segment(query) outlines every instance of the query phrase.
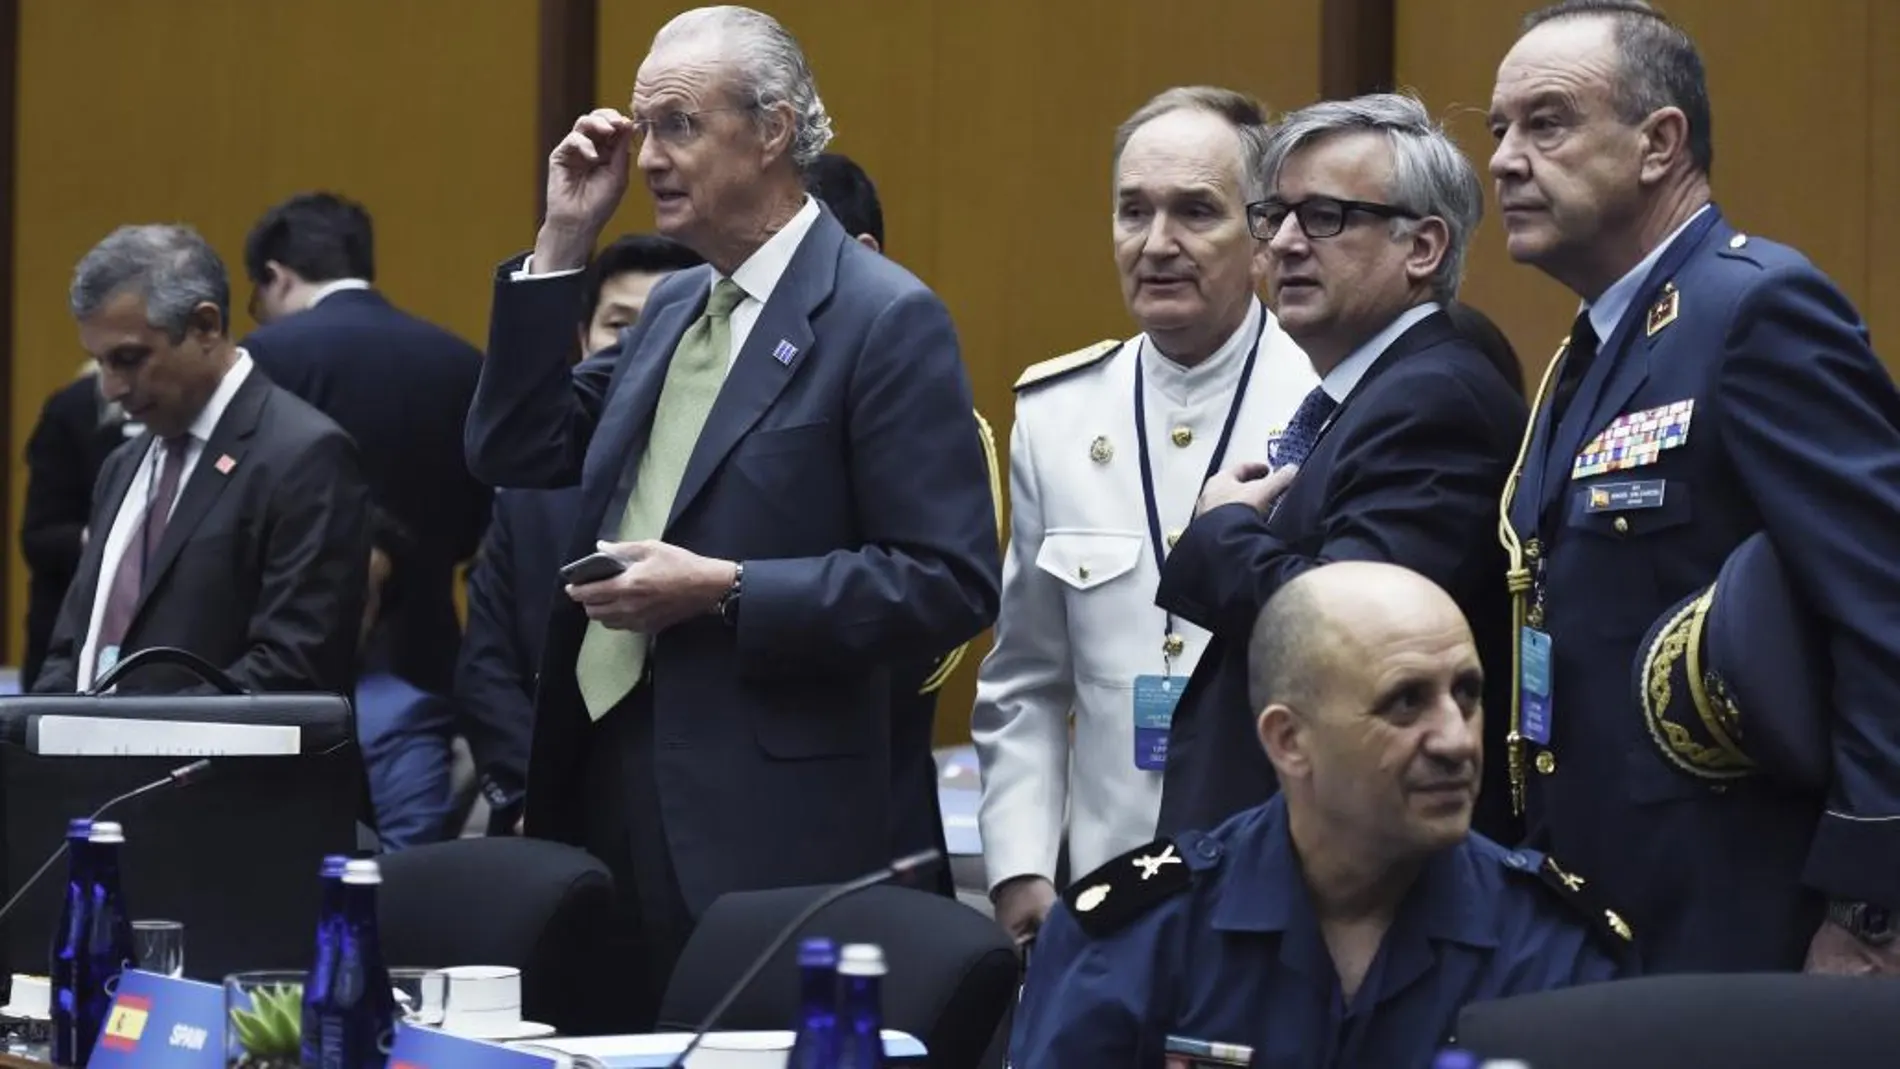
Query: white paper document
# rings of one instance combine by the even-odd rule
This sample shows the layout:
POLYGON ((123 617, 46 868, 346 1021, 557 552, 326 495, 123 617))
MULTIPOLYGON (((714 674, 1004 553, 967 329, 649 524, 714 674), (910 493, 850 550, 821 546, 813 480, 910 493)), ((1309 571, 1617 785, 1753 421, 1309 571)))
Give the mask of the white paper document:
POLYGON ((297 755, 301 748, 301 729, 294 725, 264 725, 43 715, 38 718, 37 753, 42 755, 199 757, 297 755))

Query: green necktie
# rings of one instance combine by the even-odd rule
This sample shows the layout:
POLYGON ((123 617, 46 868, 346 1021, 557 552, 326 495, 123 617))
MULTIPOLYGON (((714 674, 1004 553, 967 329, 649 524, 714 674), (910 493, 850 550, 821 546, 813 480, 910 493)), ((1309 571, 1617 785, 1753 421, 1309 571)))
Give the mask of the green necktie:
MULTIPOLYGON (((693 450, 725 378, 731 359, 730 315, 746 295, 734 282, 722 278, 714 286, 704 314, 682 335, 666 373, 646 447, 641 456, 614 540, 625 542, 660 539, 693 450)), ((576 662, 577 683, 591 718, 596 721, 631 692, 642 676, 650 637, 646 633, 611 628, 590 620, 576 662)))

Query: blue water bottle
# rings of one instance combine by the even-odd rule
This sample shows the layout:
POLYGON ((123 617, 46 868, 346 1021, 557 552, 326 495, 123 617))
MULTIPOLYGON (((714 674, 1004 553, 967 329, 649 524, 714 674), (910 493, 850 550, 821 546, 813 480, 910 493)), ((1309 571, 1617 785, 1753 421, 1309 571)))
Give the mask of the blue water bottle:
POLYGON ((350 860, 345 863, 342 876, 340 937, 334 965, 317 1015, 318 1053, 321 1069, 383 1069, 394 1038, 396 1003, 381 950, 376 915, 377 889, 381 882, 379 865, 374 860, 350 860))
POLYGON ((841 948, 837 970, 841 982, 839 1052, 836 1064, 841 1069, 883 1069, 884 1051, 882 1037, 881 980, 887 970, 880 946, 869 944, 848 944, 841 948))
POLYGON ((832 940, 820 936, 803 940, 799 949, 798 960, 800 976, 800 1016, 794 1042, 787 1069, 831 1069, 836 1064, 838 1004, 838 951, 832 940))
POLYGON ((51 990, 52 1058, 55 1065, 65 1067, 82 1066, 89 1056, 95 1033, 86 1033, 81 1024, 80 1002, 89 977, 85 947, 88 918, 90 914, 91 850, 87 841, 92 823, 88 818, 71 819, 66 837, 69 854, 69 872, 60 920, 53 940, 49 973, 51 990))
POLYGON ((130 912, 126 904, 121 883, 120 853, 125 840, 121 824, 110 821, 92 822, 87 839, 90 876, 85 952, 87 977, 78 1004, 83 1047, 88 1057, 92 1046, 104 1024, 124 970, 137 967, 130 912))
POLYGON ((301 1040, 301 1069, 319 1069, 322 1063, 318 1039, 321 1031, 321 1015, 327 1003, 327 996, 341 941, 343 893, 342 878, 348 858, 343 855, 330 855, 323 858, 320 868, 321 891, 319 917, 317 921, 314 959, 304 987, 301 1040))

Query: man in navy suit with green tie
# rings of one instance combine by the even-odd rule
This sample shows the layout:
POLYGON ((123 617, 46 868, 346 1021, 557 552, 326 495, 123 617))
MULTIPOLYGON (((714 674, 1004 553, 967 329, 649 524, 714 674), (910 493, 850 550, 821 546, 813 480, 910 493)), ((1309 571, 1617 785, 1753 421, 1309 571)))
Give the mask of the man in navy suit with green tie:
POLYGON ((804 189, 800 171, 828 142, 830 122, 797 42, 771 17, 742 7, 687 11, 661 29, 634 82, 631 117, 603 108, 581 117, 550 158, 546 216, 531 257, 504 265, 497 279, 489 350, 469 418, 469 467, 496 486, 581 485, 580 528, 570 558, 602 549, 625 564, 615 577, 572 584, 557 601, 546 645, 526 798, 526 833, 580 843, 614 871, 647 991, 631 995, 626 1028, 646 1028, 695 918, 721 893, 844 880, 889 862, 891 838, 891 673, 895 666, 957 646, 989 625, 997 611, 1000 566, 986 460, 971 426, 972 394, 945 305, 905 269, 859 244, 804 189), (654 200, 657 229, 710 261, 659 284, 612 366, 590 360, 570 374, 565 359, 584 259, 617 206, 635 164, 654 200))

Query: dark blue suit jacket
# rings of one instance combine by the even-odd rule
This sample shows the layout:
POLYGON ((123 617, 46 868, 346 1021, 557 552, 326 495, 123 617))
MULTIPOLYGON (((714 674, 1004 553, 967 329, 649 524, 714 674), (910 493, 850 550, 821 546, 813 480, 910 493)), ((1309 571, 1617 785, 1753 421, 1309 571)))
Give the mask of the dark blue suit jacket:
MULTIPOLYGON (((903 268, 853 242, 825 211, 801 243, 728 374, 681 482, 664 538, 693 552, 746 563, 742 605, 736 629, 712 615, 678 624, 659 637, 651 664, 661 814, 685 901, 696 911, 725 891, 846 879, 885 862, 891 841, 890 700, 892 666, 952 648, 983 630, 998 611, 1000 563, 984 453, 971 428, 971 392, 946 308, 903 268)), ((624 502, 623 475, 644 445, 667 367, 679 338, 704 309, 713 276, 710 267, 678 272, 657 286, 610 374, 595 360, 570 373, 563 358, 582 281, 579 275, 512 282, 508 263, 497 281, 489 352, 470 417, 467 446, 470 468, 491 484, 517 486, 581 485, 580 524, 569 557, 586 552, 624 502)), ((586 621, 578 606, 557 598, 547 642, 530 771, 529 833, 579 842, 587 815, 575 773, 591 727, 572 670, 586 621)))
POLYGON ((1526 418, 1526 405, 1495 366, 1440 312, 1413 324, 1374 362, 1334 415, 1269 520, 1240 503, 1212 510, 1192 523, 1165 561, 1156 603, 1214 633, 1181 699, 1172 722, 1159 825, 1163 835, 1216 826, 1234 813, 1259 804, 1277 789, 1277 779, 1257 737, 1248 690, 1248 642, 1259 611, 1282 585, 1318 564, 1338 560, 1382 560, 1418 571, 1453 595, 1473 629, 1487 677, 1486 772, 1474 825, 1490 838, 1517 839, 1504 784, 1502 741, 1510 692, 1509 601, 1501 579, 1504 557, 1496 542, 1497 503, 1526 418))
POLYGON ((445 695, 450 690, 460 634, 452 593, 455 567, 474 554, 488 518, 490 491, 468 473, 461 451, 463 426, 480 369, 481 352, 455 334, 396 309, 376 291, 346 290, 331 294, 311 308, 258 329, 242 343, 272 380, 328 415, 356 441, 370 484, 371 501, 403 524, 414 542, 411 551, 395 563, 387 590, 386 651, 390 669, 421 688, 445 695))
POLYGON ((1686 231, 1660 261, 1580 385, 1559 428, 1540 415, 1511 517, 1518 533, 1544 542, 1547 628, 1553 643, 1553 773, 1529 775, 1531 833, 1600 885, 1600 893, 1627 916, 1652 971, 1798 969, 1823 912, 1825 895, 1900 905, 1900 394, 1872 351, 1859 315, 1835 286, 1796 250, 1737 233, 1710 207, 1708 225, 1686 231), (1834 669, 1834 782, 1827 799, 1796 798, 1758 780, 1713 787, 1668 767, 1647 735, 1631 681, 1643 634, 1664 609, 1712 581, 1727 554, 1763 528, 1827 628, 1834 669), (1695 402, 1686 441, 1641 467, 1572 479, 1573 460, 1613 419, 1687 400, 1695 402), (1590 487, 1639 480, 1664 481, 1660 506, 1619 512, 1585 508, 1590 487), (1650 334, 1646 323, 1666 281, 1680 294, 1676 319, 1650 334))
POLYGON ((468 578, 466 630, 458 663, 455 694, 464 718, 463 725, 493 817, 490 830, 513 829, 526 785, 533 724, 533 703, 550 609, 561 583, 557 572, 573 539, 581 499, 577 487, 552 490, 502 490, 495 495, 492 519, 468 578))

